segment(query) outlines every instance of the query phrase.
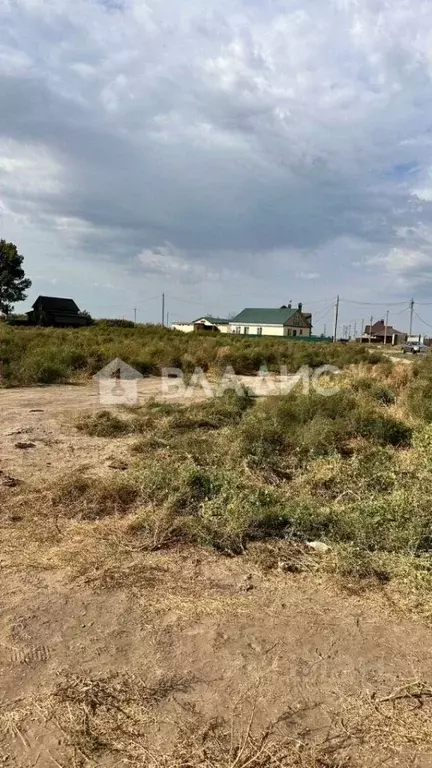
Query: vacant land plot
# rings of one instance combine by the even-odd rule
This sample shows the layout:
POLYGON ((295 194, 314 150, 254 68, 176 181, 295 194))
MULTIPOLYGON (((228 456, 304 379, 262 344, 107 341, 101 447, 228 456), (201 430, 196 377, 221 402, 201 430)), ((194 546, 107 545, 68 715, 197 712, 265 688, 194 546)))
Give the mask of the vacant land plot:
POLYGON ((0 324, 0 346, 1 380, 3 386, 16 386, 86 381, 115 358, 120 358, 145 376, 160 375, 163 368, 174 367, 190 374, 199 365, 204 371, 218 374, 230 365, 239 374, 255 374, 263 364, 277 372, 283 364, 291 374, 306 364, 316 368, 326 363, 343 367, 366 360, 377 362, 382 359, 381 353, 368 350, 366 345, 351 345, 298 342, 286 339, 244 338, 222 334, 187 334, 153 326, 139 326, 135 328, 117 328, 98 326, 76 330, 40 328, 19 329, 0 324))
POLYGON ((341 390, 329 397, 303 393, 260 399, 228 392, 221 398, 184 403, 146 399, 156 382, 145 380, 141 407, 99 410, 95 391, 88 386, 2 390, 1 396, 3 439, 0 460, 2 610, 0 616, 1 709, 0 714, 0 764, 10 766, 102 766, 227 767, 365 768, 379 766, 432 766, 432 665, 430 655, 432 420, 429 404, 430 375, 427 361, 421 365, 363 364, 341 378, 341 390))

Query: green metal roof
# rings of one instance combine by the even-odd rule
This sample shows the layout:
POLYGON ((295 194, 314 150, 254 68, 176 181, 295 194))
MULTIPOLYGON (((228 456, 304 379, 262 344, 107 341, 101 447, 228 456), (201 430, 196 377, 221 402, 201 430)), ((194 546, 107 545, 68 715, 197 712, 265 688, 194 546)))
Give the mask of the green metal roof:
POLYGON ((282 325, 288 322, 300 310, 296 307, 294 308, 246 308, 230 321, 233 323, 265 325, 268 324, 278 325, 282 325))
POLYGON ((220 318, 209 316, 200 316, 198 319, 193 321, 193 325, 201 320, 206 320, 212 324, 215 325, 222 325, 226 324, 226 325, 230 324, 228 319, 220 318))

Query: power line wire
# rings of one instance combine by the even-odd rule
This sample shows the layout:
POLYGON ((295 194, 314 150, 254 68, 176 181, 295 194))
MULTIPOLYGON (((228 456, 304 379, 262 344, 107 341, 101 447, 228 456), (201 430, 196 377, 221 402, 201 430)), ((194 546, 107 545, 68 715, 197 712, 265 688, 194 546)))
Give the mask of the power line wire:
POLYGON ((416 311, 414 311, 415 316, 425 325, 431 328, 432 328, 432 325, 426 321, 421 317, 420 317, 416 311))
POLYGON ((335 306, 331 305, 324 311, 324 313, 317 316, 319 317, 313 318, 314 324, 315 325, 323 320, 329 313, 333 311, 334 307, 335 306))
POLYGON ((160 294, 157 295, 153 297, 144 299, 139 299, 141 300, 134 302, 137 304, 147 303, 147 302, 155 300, 160 300, 160 294))
POLYGON ((308 306, 315 304, 329 302, 333 302, 337 299, 334 295, 333 297, 329 297, 324 299, 316 300, 305 300, 302 302, 303 306, 307 305, 308 306))
POLYGON ((352 300, 341 297, 339 302, 344 302, 358 305, 377 306, 381 307, 382 306, 399 306, 407 302, 387 302, 384 300, 380 302, 368 302, 352 300))

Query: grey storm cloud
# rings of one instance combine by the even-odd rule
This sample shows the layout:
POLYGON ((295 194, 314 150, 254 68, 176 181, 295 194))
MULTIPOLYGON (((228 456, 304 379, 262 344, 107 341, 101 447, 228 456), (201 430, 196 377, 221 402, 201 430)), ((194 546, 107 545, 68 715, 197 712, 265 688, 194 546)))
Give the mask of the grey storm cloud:
POLYGON ((109 263, 125 271, 190 283, 241 276, 242 270, 260 280, 265 274, 276 293, 281 277, 294 276, 311 283, 325 271, 327 281, 351 291, 379 276, 385 291, 395 295, 415 287, 424 294, 432 284, 432 100, 431 3, 427 0, 363 0, 318 0, 312 4, 279 0, 199 2, 122 0, 4 0, 0 8, 0 225, 36 230, 33 260, 44 264, 44 238, 52 238, 68 259, 87 260, 87 264, 109 263))

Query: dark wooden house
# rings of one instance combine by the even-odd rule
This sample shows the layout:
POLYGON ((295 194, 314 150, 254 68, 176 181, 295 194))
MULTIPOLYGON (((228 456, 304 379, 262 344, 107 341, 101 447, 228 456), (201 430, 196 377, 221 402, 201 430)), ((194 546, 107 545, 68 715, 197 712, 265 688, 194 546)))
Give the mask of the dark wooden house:
POLYGON ((360 340, 363 342, 382 343, 397 345, 405 343, 407 339, 407 334, 394 328, 390 325, 387 325, 383 319, 374 323, 372 326, 366 325, 364 333, 360 340))
POLYGON ((66 298, 39 296, 33 305, 32 310, 27 313, 29 324, 34 325, 65 327, 79 327, 87 325, 88 321, 86 317, 81 315, 79 309, 74 300, 66 298))

